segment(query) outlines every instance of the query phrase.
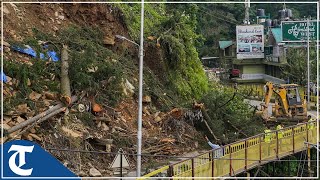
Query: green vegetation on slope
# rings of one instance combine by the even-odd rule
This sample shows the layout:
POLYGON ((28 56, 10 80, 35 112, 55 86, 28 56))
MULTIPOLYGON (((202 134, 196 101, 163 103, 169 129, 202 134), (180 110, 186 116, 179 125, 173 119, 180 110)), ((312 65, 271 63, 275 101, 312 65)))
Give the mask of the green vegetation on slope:
MULTIPOLYGON (((195 45, 201 39, 199 35, 195 33, 196 23, 197 25, 196 16, 198 6, 193 4, 187 5, 152 4, 145 4, 145 37, 154 36, 158 39, 165 54, 165 68, 169 78, 170 86, 174 89, 176 89, 180 96, 185 99, 196 98, 200 98, 208 89, 208 82, 199 59, 195 45)), ((124 13, 130 34, 136 41, 139 37, 140 27, 140 4, 119 4, 118 6, 124 13)))

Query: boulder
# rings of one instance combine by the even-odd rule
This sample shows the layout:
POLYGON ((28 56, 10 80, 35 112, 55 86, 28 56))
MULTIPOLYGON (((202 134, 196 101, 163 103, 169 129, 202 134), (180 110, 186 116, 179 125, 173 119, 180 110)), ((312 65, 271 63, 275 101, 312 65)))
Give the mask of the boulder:
POLYGON ((94 177, 98 177, 103 175, 96 169, 92 167, 93 168, 90 168, 89 172, 90 176, 94 177))
POLYGON ((104 44, 107 45, 114 45, 115 43, 115 39, 111 37, 105 36, 103 40, 104 44))
POLYGON ((145 96, 143 96, 143 102, 146 103, 150 103, 151 101, 151 97, 147 95, 145 96))

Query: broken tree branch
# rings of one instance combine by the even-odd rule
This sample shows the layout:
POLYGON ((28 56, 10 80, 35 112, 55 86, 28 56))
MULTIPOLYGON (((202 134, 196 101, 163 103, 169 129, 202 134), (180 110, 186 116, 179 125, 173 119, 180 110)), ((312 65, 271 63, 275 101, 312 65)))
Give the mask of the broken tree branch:
POLYGON ((248 135, 244 133, 241 129, 238 128, 234 125, 228 120, 227 122, 235 129, 240 133, 247 137, 248 137, 248 135))
MULTIPOLYGON (((65 106, 63 103, 59 103, 59 104, 49 109, 48 110, 33 117, 7 130, 8 135, 9 134, 25 127, 31 124, 39 119, 49 115, 49 114, 58 112, 60 113, 61 111, 62 113, 61 108, 65 106)), ((71 103, 73 103, 78 100, 78 98, 77 96, 73 96, 71 99, 71 103)))
POLYGON ((201 111, 203 115, 204 119, 203 120, 206 126, 216 141, 218 141, 219 140, 213 132, 209 125, 208 124, 206 120, 210 121, 211 122, 212 122, 211 118, 209 116, 206 111, 205 112, 204 106, 202 106, 201 111))
MULTIPOLYGON (((37 121, 34 121, 33 124, 32 124, 26 128, 22 131, 20 132, 12 138, 10 139, 14 139, 20 135, 24 134, 26 131, 38 124, 56 115, 65 110, 65 107, 63 107, 41 118, 37 121)), ((10 130, 9 128, 8 132, 10 130)))

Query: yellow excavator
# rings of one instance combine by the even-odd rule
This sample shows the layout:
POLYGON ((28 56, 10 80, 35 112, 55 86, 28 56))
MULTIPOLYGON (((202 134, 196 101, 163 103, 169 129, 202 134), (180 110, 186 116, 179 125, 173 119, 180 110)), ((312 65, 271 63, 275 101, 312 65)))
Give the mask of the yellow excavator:
POLYGON ((307 121, 307 104, 305 99, 300 97, 297 84, 274 84, 271 82, 267 82, 264 88, 265 93, 263 103, 261 103, 261 110, 257 111, 257 115, 259 115, 267 122, 281 122, 287 124, 297 123, 307 121), (268 107, 273 93, 275 93, 275 103, 272 107, 272 115, 269 115, 268 111, 268 107))

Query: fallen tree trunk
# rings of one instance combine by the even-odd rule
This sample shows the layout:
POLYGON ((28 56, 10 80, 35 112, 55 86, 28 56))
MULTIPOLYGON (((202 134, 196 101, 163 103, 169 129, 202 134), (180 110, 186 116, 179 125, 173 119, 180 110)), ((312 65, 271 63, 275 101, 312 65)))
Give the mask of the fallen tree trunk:
POLYGON ((61 98, 60 100, 68 105, 72 104, 71 103, 71 95, 70 80, 68 74, 69 64, 68 59, 68 50, 66 45, 63 45, 62 51, 61 54, 61 81, 60 85, 61 89, 61 98))
MULTIPOLYGON (((62 108, 58 109, 55 111, 41 118, 37 121, 34 121, 33 124, 32 124, 26 128, 22 131, 20 132, 12 138, 10 139, 14 139, 18 136, 23 134, 28 131, 28 130, 32 128, 37 124, 42 122, 64 111, 66 107, 60 107, 62 108)), ((17 126, 19 126, 18 124, 17 126)))
POLYGON ((204 119, 204 122, 206 126, 216 141, 218 141, 219 140, 213 132, 209 125, 208 124, 206 120, 213 121, 211 119, 205 110, 203 106, 202 105, 201 111, 203 115, 204 119))
MULTIPOLYGON (((53 113, 53 114, 57 114, 63 111, 63 107, 66 106, 62 103, 59 103, 59 104, 51 108, 46 111, 39 114, 17 125, 12 127, 13 128, 8 129, 6 133, 10 134, 29 125, 33 123, 39 119, 49 115, 53 113)), ((71 99, 71 103, 73 103, 78 100, 78 98, 77 96, 73 96, 71 99)), ((47 119, 50 117, 46 118, 47 119)))

